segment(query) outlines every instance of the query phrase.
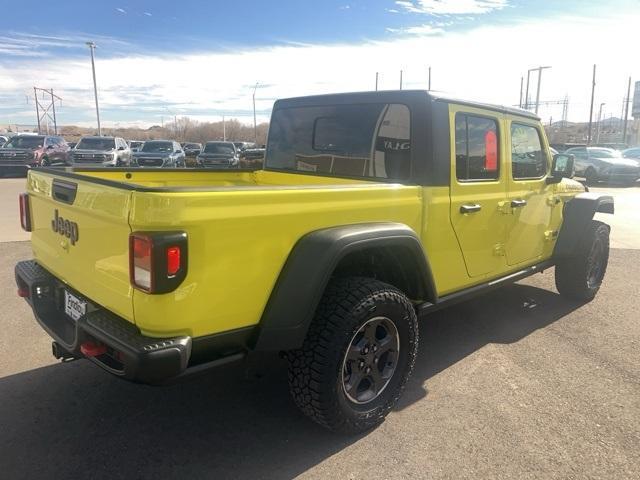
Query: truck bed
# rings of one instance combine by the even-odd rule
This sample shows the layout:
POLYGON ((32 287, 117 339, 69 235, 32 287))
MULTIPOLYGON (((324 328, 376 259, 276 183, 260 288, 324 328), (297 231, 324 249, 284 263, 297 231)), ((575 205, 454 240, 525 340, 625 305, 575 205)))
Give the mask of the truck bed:
POLYGON ((151 336, 184 335, 198 337, 257 324, 282 267, 297 241, 306 233, 331 226, 370 222, 400 222, 420 233, 422 222, 422 205, 419 187, 267 171, 144 170, 140 169, 78 170, 37 169, 29 172, 28 185, 33 220, 32 241, 34 256, 39 264, 81 295, 138 326, 143 334, 151 336), (188 235, 189 260, 187 277, 172 293, 151 295, 131 287, 129 277, 129 234, 143 231, 183 231, 188 235), (79 235, 75 244, 51 227, 57 217, 75 223, 79 235), (71 202, 66 197, 56 198, 54 184, 76 191, 71 202))

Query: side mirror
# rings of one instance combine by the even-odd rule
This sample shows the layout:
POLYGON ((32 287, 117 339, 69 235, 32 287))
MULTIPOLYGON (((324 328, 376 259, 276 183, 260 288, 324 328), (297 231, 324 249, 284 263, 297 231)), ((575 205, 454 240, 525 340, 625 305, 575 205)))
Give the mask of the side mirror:
POLYGON ((125 147, 121 146, 116 150, 122 151, 125 150, 125 147))
POLYGON ((574 167, 575 157, 571 154, 556 154, 553 158, 551 173, 547 178, 547 183, 550 184, 559 183, 564 178, 573 178, 575 171, 574 167))

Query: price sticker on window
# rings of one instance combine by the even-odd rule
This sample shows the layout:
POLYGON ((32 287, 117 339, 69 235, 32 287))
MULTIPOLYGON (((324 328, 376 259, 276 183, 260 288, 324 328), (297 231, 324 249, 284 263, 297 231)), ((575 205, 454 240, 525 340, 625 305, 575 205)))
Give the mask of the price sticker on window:
POLYGON ((485 171, 497 171, 498 165, 498 156, 497 139, 496 132, 492 130, 488 130, 485 135, 485 149, 486 153, 485 162, 485 171))

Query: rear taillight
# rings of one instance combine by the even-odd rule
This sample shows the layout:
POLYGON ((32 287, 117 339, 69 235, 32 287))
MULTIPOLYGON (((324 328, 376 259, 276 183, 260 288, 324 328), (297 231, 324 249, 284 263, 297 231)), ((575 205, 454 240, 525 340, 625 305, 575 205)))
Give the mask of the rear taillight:
POLYGON ((30 209, 29 196, 26 192, 19 195, 19 201, 20 219, 22 228, 27 232, 31 232, 31 218, 30 209))
POLYGON ((185 278, 187 269, 187 235, 183 232, 137 232, 130 235, 130 278, 132 286, 148 293, 167 293, 175 290, 185 278))
POLYGON ((152 254, 153 246, 151 238, 143 236, 132 235, 130 242, 130 265, 131 283, 135 286, 146 291, 153 291, 153 286, 152 280, 153 276, 153 269, 152 254))

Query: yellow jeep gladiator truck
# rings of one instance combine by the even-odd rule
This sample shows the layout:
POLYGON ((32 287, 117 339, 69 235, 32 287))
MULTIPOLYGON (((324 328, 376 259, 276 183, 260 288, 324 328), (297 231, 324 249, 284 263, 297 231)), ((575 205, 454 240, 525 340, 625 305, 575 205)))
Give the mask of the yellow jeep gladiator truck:
POLYGON ((21 225, 30 232, 34 259, 18 263, 15 269, 18 292, 30 304, 40 325, 53 339, 53 354, 59 359, 86 358, 115 375, 132 381, 155 384, 170 382, 241 359, 252 351, 281 351, 288 360, 290 391, 300 410, 322 425, 335 431, 360 432, 380 423, 398 400, 411 373, 417 351, 420 316, 554 266, 559 294, 583 302, 595 297, 607 268, 610 227, 593 219, 595 212, 613 213, 613 198, 588 192, 572 178, 573 157, 551 154, 540 120, 529 112, 436 96, 424 91, 390 91, 318 96, 280 100, 274 105, 262 171, 122 168, 101 169, 43 168, 29 171, 26 193, 20 196, 21 225))

